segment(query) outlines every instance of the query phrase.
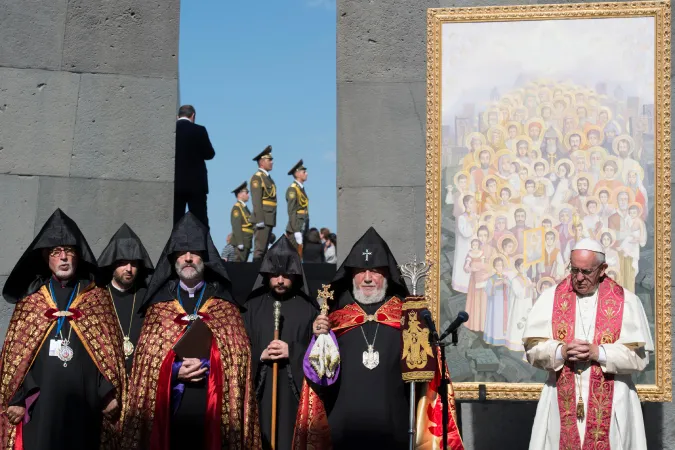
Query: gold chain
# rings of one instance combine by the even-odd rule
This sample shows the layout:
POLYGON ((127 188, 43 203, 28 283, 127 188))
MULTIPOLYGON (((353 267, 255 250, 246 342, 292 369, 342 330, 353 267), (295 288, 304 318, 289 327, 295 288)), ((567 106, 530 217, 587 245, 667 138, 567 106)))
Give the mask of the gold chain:
POLYGON ((108 289, 111 299, 115 312, 116 316, 118 319, 118 323, 122 332, 124 337, 130 337, 131 327, 132 326, 135 309, 136 292, 134 292, 131 314, 129 328, 129 333, 125 334, 122 326, 120 318, 115 305, 113 296, 109 285, 108 289))

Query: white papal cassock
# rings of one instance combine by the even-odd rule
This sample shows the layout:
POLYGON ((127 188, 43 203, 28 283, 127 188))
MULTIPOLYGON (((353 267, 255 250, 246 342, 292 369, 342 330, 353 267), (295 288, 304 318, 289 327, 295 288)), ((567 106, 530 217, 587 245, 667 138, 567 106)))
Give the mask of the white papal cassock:
MULTIPOLYGON (((647 449, 643 420, 639 399, 631 375, 643 370, 649 362, 649 352, 653 352, 654 347, 646 315, 639 299, 631 292, 624 290, 624 308, 620 336, 616 343, 600 345, 600 365, 604 373, 615 374, 610 431, 610 445, 612 450, 636 450, 647 449)), ((555 374, 563 368, 562 343, 553 338, 552 317, 556 287, 553 286, 542 293, 529 314, 523 338, 528 361, 535 367, 548 371, 549 375, 538 404, 530 444, 530 450, 558 450, 560 445, 560 418, 555 374)), ((575 328, 575 338, 592 342, 594 337, 598 291, 586 297, 577 296, 575 328)), ((589 405, 590 363, 575 365, 575 370, 583 370, 581 378, 581 394, 585 405, 589 405)), ((587 419, 576 421, 583 446, 587 419)), ((576 398, 580 397, 577 384, 576 398)))

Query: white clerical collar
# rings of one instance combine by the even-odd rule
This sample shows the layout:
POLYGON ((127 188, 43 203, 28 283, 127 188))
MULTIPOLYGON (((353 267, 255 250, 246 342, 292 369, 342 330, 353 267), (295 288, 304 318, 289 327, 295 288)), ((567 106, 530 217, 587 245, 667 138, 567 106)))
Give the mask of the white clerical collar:
POLYGON ((181 117, 177 119, 178 121, 182 120, 186 120, 190 122, 192 122, 192 120, 190 118, 186 117, 181 117))
POLYGON ((195 286, 191 288, 184 284, 183 281, 180 281, 180 288, 188 292, 190 298, 194 297, 195 293, 198 289, 202 288, 204 284, 204 281, 202 280, 195 286))
POLYGON ((300 186, 301 189, 305 189, 304 188, 303 184, 300 181, 296 180, 295 179, 295 183, 300 186))
POLYGON ((264 173, 268 176, 269 176, 269 172, 264 169, 261 167, 259 167, 258 170, 264 173))
POLYGON ((118 285, 114 279, 112 281, 111 279, 111 284, 115 290, 116 290, 123 293, 126 292, 131 289, 132 286, 131 286, 127 288, 126 289, 118 285))

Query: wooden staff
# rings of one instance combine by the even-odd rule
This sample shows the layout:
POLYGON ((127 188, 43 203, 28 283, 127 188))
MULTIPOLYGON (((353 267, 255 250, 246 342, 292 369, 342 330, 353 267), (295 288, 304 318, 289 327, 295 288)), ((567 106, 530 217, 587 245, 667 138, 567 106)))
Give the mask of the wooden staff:
MULTIPOLYGON (((276 446, 276 426, 277 404, 277 390, 278 368, 278 362, 273 362, 273 375, 272 398, 271 435, 271 446, 272 450, 275 450, 276 446)), ((278 340, 279 338, 280 319, 281 315, 280 313, 281 303, 278 301, 274 301, 274 340, 278 340)))

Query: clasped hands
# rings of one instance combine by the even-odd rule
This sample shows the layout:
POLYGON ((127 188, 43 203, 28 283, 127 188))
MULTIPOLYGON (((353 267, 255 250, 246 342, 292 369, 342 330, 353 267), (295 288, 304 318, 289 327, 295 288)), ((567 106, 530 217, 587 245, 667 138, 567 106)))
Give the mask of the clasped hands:
POLYGON ((579 339, 574 339, 574 340, 562 345, 562 355, 564 360, 572 362, 586 362, 593 361, 597 362, 599 357, 599 346, 579 339))
POLYGON ((196 358, 183 358, 182 363, 177 375, 177 379, 182 382, 189 382, 194 383, 202 381, 205 377, 206 372, 208 371, 208 367, 201 367, 202 363, 200 359, 196 358))
POLYGON ((289 358, 289 351, 288 344, 283 341, 279 340, 273 340, 263 352, 261 356, 261 361, 275 361, 289 358))

